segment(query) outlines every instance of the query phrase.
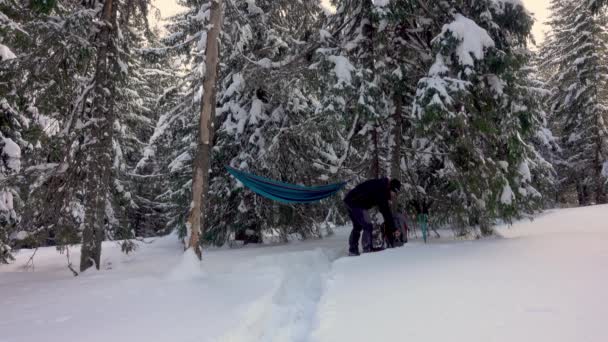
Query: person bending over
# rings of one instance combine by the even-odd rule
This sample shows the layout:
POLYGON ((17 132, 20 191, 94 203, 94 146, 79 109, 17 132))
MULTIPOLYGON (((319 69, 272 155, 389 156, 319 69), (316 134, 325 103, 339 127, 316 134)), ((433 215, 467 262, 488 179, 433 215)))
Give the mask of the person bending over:
POLYGON ((394 198, 401 187, 401 183, 396 179, 381 178, 368 180, 358 185, 348 193, 344 199, 351 221, 352 219, 353 228, 349 237, 349 256, 359 256, 359 239, 362 231, 363 232, 362 241, 363 253, 372 252, 372 231, 373 227, 370 218, 368 210, 376 206, 383 215, 384 221, 387 225, 388 236, 392 237, 395 231, 395 226, 393 216, 390 209, 390 201, 394 198))

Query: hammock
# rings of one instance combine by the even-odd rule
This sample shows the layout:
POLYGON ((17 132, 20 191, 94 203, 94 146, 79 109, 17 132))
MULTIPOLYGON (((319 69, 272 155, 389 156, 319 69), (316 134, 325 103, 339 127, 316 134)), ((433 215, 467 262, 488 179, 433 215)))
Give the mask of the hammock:
POLYGON ((344 182, 321 186, 309 187, 280 182, 251 174, 226 166, 227 171, 252 191, 264 197, 283 203, 305 203, 318 201, 333 195, 345 186, 347 182, 344 182))

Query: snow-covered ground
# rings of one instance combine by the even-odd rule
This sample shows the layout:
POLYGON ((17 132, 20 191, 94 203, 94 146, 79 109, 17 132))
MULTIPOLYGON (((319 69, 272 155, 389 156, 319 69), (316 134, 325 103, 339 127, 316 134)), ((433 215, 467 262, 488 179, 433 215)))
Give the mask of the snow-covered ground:
MULTIPOLYGON (((351 258, 345 257, 348 226, 326 239, 272 247, 207 250, 202 267, 193 264, 174 237, 161 238, 143 246, 133 255, 123 256, 116 244, 108 243, 104 250, 102 271, 89 271, 74 278, 66 267, 65 256, 57 254, 53 248, 39 249, 34 262, 35 271, 22 269, 33 251, 20 251, 14 264, 0 267, 0 341, 89 341, 145 341, 286 341, 510 341, 607 341, 608 289, 608 205, 555 211, 545 213, 532 222, 525 221, 498 230, 503 237, 476 241, 459 241, 449 237, 426 244, 416 240, 401 248, 351 258)), ((78 261, 77 247, 71 253, 71 259, 78 261)))

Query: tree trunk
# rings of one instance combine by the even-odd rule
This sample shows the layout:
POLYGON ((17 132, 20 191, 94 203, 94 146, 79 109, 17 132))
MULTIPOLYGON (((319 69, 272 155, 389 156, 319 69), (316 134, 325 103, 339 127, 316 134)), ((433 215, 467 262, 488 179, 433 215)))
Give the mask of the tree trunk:
POLYGON ((589 204, 589 195, 587 186, 584 182, 578 182, 577 185, 577 190, 579 206, 585 206, 589 204))
POLYGON ((378 143, 378 125, 376 124, 373 129, 372 132, 372 139, 374 147, 373 153, 372 170, 372 177, 376 178, 380 178, 380 162, 379 157, 380 153, 378 143))
MULTIPOLYGON (((402 125, 403 121, 402 114, 402 101, 401 96, 395 94, 394 98, 395 108, 395 112, 394 117, 395 123, 393 135, 394 139, 394 144, 392 152, 391 173, 391 178, 401 180, 401 169, 400 169, 402 138, 402 125)), ((398 209, 398 202, 396 199, 393 203, 393 207, 392 209, 395 213, 398 209)))
POLYGON ((203 95, 201 103, 201 112, 199 124, 199 138, 193 167, 192 200, 187 225, 189 232, 189 238, 186 242, 186 248, 193 248, 198 258, 202 260, 202 253, 199 240, 206 227, 206 215, 201 215, 202 210, 206 209, 209 181, 210 155, 213 136, 215 108, 215 90, 217 75, 219 52, 218 40, 221 26, 222 8, 222 0, 211 1, 210 18, 210 28, 207 35, 206 50, 206 70, 203 85, 203 95))
POLYGON ((606 194, 604 190, 605 185, 605 179, 603 179, 602 173, 603 165, 600 160, 601 155, 598 151, 596 166, 596 191, 595 195, 596 199, 595 204, 605 204, 607 201, 606 194))
POLYGON ((112 47, 112 34, 115 29, 116 9, 113 5, 113 0, 106 0, 103 7, 101 21, 105 23, 100 30, 98 55, 92 103, 89 117, 84 120, 91 124, 84 132, 84 146, 80 156, 82 168, 79 172, 86 172, 84 201, 85 213, 84 228, 82 238, 80 272, 84 271, 94 265, 99 271, 102 243, 105 236, 105 209, 112 169, 112 146, 114 114, 113 110, 114 88, 110 77, 116 56, 109 51, 112 47))
POLYGON ((600 128, 602 125, 601 118, 602 114, 601 112, 596 114, 596 132, 597 140, 596 144, 595 163, 595 176, 596 188, 595 190, 596 204, 605 204, 607 201, 606 194, 604 190, 605 184, 605 180, 602 175, 603 167, 603 158, 602 158, 604 154, 602 150, 603 144, 603 139, 600 128))

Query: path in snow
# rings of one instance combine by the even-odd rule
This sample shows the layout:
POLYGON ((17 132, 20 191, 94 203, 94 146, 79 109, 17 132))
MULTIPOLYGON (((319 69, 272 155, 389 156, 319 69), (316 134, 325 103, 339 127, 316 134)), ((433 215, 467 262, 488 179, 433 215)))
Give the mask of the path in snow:
POLYGON ((220 341, 244 342, 248 341, 271 342, 303 342, 307 341, 313 326, 318 304, 322 296, 325 285, 325 279, 331 268, 332 263, 339 255, 339 251, 321 248, 310 251, 305 251, 283 254, 279 256, 267 256, 257 257, 251 264, 242 266, 255 268, 259 273, 275 274, 274 278, 278 280, 269 292, 250 306, 243 314, 235 330, 224 336, 220 341))
MULTIPOLYGON (((222 249, 210 249, 205 252, 202 266, 192 263, 191 256, 183 255, 181 246, 174 237, 160 238, 129 256, 123 255, 115 243, 104 243, 103 266, 102 271, 90 270, 74 278, 65 266, 65 256, 59 254, 52 248, 43 248, 36 253, 36 272, 25 271, 22 267, 33 251, 23 250, 17 254, 17 262, 0 268, 0 342, 25 342, 41 340, 66 342, 77 341, 86 335, 87 342, 156 341, 198 342, 213 341, 306 341, 313 327, 313 319, 325 285, 325 277, 333 261, 346 251, 345 229, 334 236, 322 240, 301 242, 272 247, 264 246, 228 250, 222 249)), ((75 247, 72 251, 72 260, 79 261, 79 251, 75 247)))

